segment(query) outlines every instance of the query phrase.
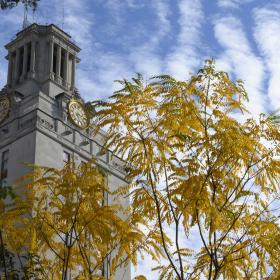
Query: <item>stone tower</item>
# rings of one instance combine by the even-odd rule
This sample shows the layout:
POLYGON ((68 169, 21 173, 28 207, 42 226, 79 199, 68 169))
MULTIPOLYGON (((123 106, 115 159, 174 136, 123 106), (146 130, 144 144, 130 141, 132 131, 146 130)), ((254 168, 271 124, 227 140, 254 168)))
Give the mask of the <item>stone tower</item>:
POLYGON ((41 25, 33 24, 17 34, 16 39, 5 46, 8 51, 9 66, 7 83, 8 87, 20 92, 25 96, 39 91, 51 97, 55 97, 63 91, 71 95, 75 88, 75 75, 76 63, 79 62, 77 55, 81 49, 73 43, 69 35, 54 25, 43 26, 41 25))
MULTIPOLYGON (((71 158, 78 162, 90 160, 92 156, 96 158, 96 163, 103 169, 106 174, 109 187, 113 189, 125 184, 125 164, 121 159, 102 148, 104 133, 101 132, 93 138, 91 129, 85 125, 81 110, 78 114, 79 118, 76 119, 77 114, 71 115, 70 102, 76 99, 79 104, 83 105, 83 101, 76 92, 75 83, 75 76, 76 64, 80 62, 78 55, 80 48, 72 41, 70 36, 55 25, 43 25, 33 24, 17 34, 15 39, 5 46, 8 52, 7 58, 9 62, 7 84, 0 93, 0 187, 13 184, 16 180, 27 172, 27 168, 22 163, 28 163, 58 168, 62 168, 71 158)), ((124 268, 120 268, 115 279, 131 280, 130 266, 124 268)), ((122 202, 126 207, 130 201, 125 198, 122 202)), ((110 203, 110 197, 107 197, 108 203, 110 203)))

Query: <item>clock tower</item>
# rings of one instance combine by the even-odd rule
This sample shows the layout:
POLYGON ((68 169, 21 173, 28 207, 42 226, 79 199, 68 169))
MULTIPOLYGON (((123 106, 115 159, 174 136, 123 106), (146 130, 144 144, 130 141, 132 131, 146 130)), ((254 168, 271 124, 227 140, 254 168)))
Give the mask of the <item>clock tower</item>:
MULTIPOLYGON (((98 166, 103 169, 107 177, 109 187, 113 190, 118 187, 125 184, 125 163, 110 151, 103 150, 103 141, 105 134, 101 131, 93 137, 90 122, 89 112, 84 102, 77 92, 75 85, 76 65, 81 61, 78 57, 80 49, 73 41, 69 35, 55 25, 43 25, 33 24, 18 33, 14 39, 5 46, 8 52, 8 71, 7 84, 0 92, 0 187, 12 184, 28 171, 25 163, 61 168, 71 159, 79 163, 87 161, 94 157, 98 166)), ((130 266, 119 268, 115 279, 131 280, 130 266)), ((122 204, 128 207, 129 199, 123 199, 122 204)), ((106 277, 107 268, 105 268, 103 272, 106 277)), ((107 197, 107 203, 110 203, 111 198, 107 197)))

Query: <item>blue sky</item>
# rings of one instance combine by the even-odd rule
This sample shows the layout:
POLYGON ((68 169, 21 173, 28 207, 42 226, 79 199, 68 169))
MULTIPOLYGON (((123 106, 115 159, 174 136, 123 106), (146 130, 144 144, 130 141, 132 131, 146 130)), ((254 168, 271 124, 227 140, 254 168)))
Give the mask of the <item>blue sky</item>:
MULTIPOLYGON (((216 58, 218 68, 229 72, 233 78, 240 78, 244 80, 250 97, 249 107, 253 114, 274 110, 280 107, 280 96, 279 92, 280 72, 280 0, 156 0, 85 0, 81 1, 69 0, 41 0, 38 10, 34 17, 35 21, 42 24, 54 23, 61 27, 63 22, 63 1, 65 13, 63 28, 71 34, 73 38, 82 49, 80 54, 81 62, 78 68, 77 84, 82 95, 87 99, 105 98, 111 94, 116 87, 113 81, 122 78, 129 78, 136 72, 141 72, 147 77, 158 74, 165 73, 171 74, 180 79, 184 79, 192 72, 196 72, 207 58, 216 58)), ((23 16, 23 6, 0 14, 0 45, 7 43, 21 27, 23 16)), ((4 58, 6 51, 1 47, 0 54, 0 87, 5 86, 7 65, 4 58)), ((32 13, 29 13, 29 21, 33 19, 32 13)))
MULTIPOLYGON (((41 0, 38 10, 33 19, 40 24, 54 23, 62 28, 64 3, 64 30, 71 34, 73 38, 82 49, 80 55, 81 61, 78 67, 77 85, 82 96, 89 100, 108 97, 117 88, 113 81, 117 79, 130 78, 136 72, 141 72, 147 77, 164 73, 170 74, 180 79, 186 79, 191 72, 195 72, 202 66, 205 59, 214 58, 217 62, 217 67, 230 73, 231 77, 243 79, 250 98, 249 108, 254 115, 280 108, 280 0, 146 0, 41 0)), ((5 59, 6 52, 3 47, 21 28, 23 17, 23 6, 0 14, 0 88, 4 86, 6 81, 7 63, 5 59)), ((149 273, 150 261, 140 262, 139 271, 149 273)), ((33 21, 32 12, 28 20, 33 21)))

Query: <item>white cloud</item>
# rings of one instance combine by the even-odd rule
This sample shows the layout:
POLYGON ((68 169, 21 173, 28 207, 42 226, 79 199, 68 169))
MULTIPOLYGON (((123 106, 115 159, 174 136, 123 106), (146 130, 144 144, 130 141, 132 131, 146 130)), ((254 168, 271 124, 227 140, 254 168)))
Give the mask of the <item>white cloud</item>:
MULTIPOLYGON (((77 71, 77 84, 81 94, 87 99, 105 98, 112 94, 117 88, 117 84, 113 83, 115 79, 130 78, 136 72, 140 72, 147 76, 161 72, 161 63, 158 55, 156 49, 162 37, 166 35, 170 29, 168 21, 169 10, 168 5, 161 0, 157 0, 153 2, 152 6, 155 11, 158 29, 154 31, 147 41, 140 45, 135 46, 128 42, 126 43, 127 53, 121 54, 117 51, 113 52, 104 51, 99 47, 94 35, 94 15, 90 11, 88 0, 82 5, 77 6, 76 1, 70 0, 65 1, 65 20, 64 29, 69 32, 72 37, 82 49, 80 56, 82 59, 77 71)), ((127 8, 132 9, 142 8, 144 5, 136 1, 128 0, 124 1, 116 0, 106 0, 103 4, 114 17, 112 29, 116 30, 123 28, 123 13, 127 8)))
POLYGON ((153 10, 156 17, 156 24, 157 28, 152 32, 147 30, 144 32, 151 32, 149 39, 138 46, 134 46, 130 48, 130 51, 128 56, 129 64, 133 66, 133 72, 139 72, 143 74, 147 77, 154 75, 160 74, 163 70, 164 60, 158 53, 158 49, 163 41, 165 36, 168 36, 169 32, 171 29, 171 24, 169 19, 170 13, 170 8, 167 2, 162 0, 156 0, 151 3, 153 10))
POLYGON ((220 45, 225 49, 218 59, 218 64, 227 67, 227 71, 233 73, 238 79, 242 79, 245 83, 245 87, 249 95, 250 103, 249 101, 248 108, 254 116, 265 111, 266 105, 266 97, 262 94, 264 75, 265 75, 263 62, 261 58, 254 54, 244 31, 241 23, 237 18, 231 17, 225 17, 214 20, 214 30, 215 36, 220 45))
POLYGON ((280 79, 279 81, 280 73, 280 7, 271 7, 269 8, 256 8, 254 12, 255 26, 255 30, 254 35, 259 47, 264 55, 266 66, 269 72, 268 90, 268 94, 270 102, 272 109, 280 109, 280 79))
MULTIPOLYGON (((95 53, 94 64, 87 67, 81 67, 78 72, 77 83, 78 81, 78 87, 82 95, 87 99, 91 99, 104 98, 109 96, 117 89, 117 85, 113 80, 120 79, 130 77, 132 73, 131 67, 130 66, 126 59, 120 56, 107 53, 102 53, 98 52, 100 53, 95 53)), ((83 63, 86 64, 86 62, 83 63)))
MULTIPOLYGON (((7 72, 6 67, 7 69, 7 64, 6 62, 3 66, 3 63, 0 67, 0 85, 5 85, 7 80, 7 72)), ((0 91, 2 88, 3 87, 0 87, 0 91)))
POLYGON ((138 275, 143 275, 149 280, 153 280, 158 279, 158 272, 154 271, 152 271, 152 268, 158 265, 152 258, 150 255, 144 254, 142 260, 141 257, 138 261, 137 268, 133 267, 132 272, 132 277, 136 277, 138 275))
POLYGON ((141 48, 136 48, 130 52, 129 58, 131 63, 134 67, 135 73, 135 71, 143 74, 147 77, 160 74, 162 70, 162 61, 158 55, 156 55, 154 51, 139 47, 141 48))
MULTIPOLYGON (((186 236, 182 226, 180 226, 179 231, 178 238, 178 242, 180 249, 189 249, 193 250, 194 255, 198 253, 203 246, 203 243, 200 236, 198 227, 196 226, 191 228, 188 236, 186 236)), ((133 269, 133 276, 139 275, 141 274, 145 275, 148 280, 153 280, 158 279, 158 271, 152 271, 152 267, 153 268, 159 265, 155 260, 154 261, 150 255, 144 254, 144 259, 139 259, 137 267, 133 269)), ((175 242, 176 235, 175 224, 170 225, 164 224, 164 231, 167 236, 172 240, 173 244, 170 249, 171 253, 176 251, 175 242)), ((168 259, 161 258, 160 265, 168 265, 169 263, 168 259)), ((189 257, 188 260, 188 264, 193 265, 195 264, 195 258, 189 257)), ((173 257, 173 261, 175 265, 180 266, 176 260, 176 253, 173 257)))
POLYGON ((233 67, 231 59, 229 58, 227 54, 223 54, 222 56, 221 54, 216 62, 216 65, 217 69, 224 71, 228 73, 230 73, 231 70, 232 72, 233 67))
POLYGON ((250 3, 256 1, 254 0, 218 0, 218 7, 223 8, 238 8, 243 4, 245 4, 250 3))
POLYGON ((144 3, 142 1, 134 0, 126 0, 126 2, 129 8, 140 8, 144 6, 144 3))
POLYGON ((171 27, 171 23, 169 19, 169 18, 171 15, 170 8, 166 1, 164 0, 154 0, 152 3, 152 5, 155 9, 156 15, 158 19, 158 23, 157 25, 159 29, 159 32, 158 32, 161 37, 165 36, 170 31, 171 27))
POLYGON ((201 25, 203 21, 203 14, 201 2, 198 0, 180 0, 178 6, 179 4, 179 8, 180 16, 178 21, 180 28, 180 30, 177 38, 177 42, 173 42, 175 46, 172 53, 168 56, 167 61, 167 71, 173 75, 177 78, 182 79, 186 79, 187 75, 202 61, 198 56, 197 50, 197 46, 201 43, 200 38, 201 25))
POLYGON ((1 14, 0 44, 0 55, 1 59, 0 68, 0 91, 5 84, 6 84, 7 78, 7 73, 8 63, 6 59, 5 58, 7 54, 7 52, 5 48, 4 47, 7 43, 11 41, 12 37, 14 38, 15 34, 19 31, 21 30, 21 28, 23 21, 23 15, 22 8, 18 7, 11 10, 4 11, 6 12, 1 14))
MULTIPOLYGON (((154 10, 157 27, 151 34, 148 39, 141 44, 136 46, 132 44, 127 43, 127 48, 128 50, 126 54, 112 53, 101 52, 98 48, 94 48, 94 38, 91 38, 91 45, 89 48, 92 55, 87 54, 86 67, 84 61, 81 62, 80 69, 78 72, 78 85, 81 91, 88 99, 93 98, 102 98, 107 97, 112 94, 113 91, 117 89, 118 85, 112 82, 117 79, 128 78, 133 76, 135 72, 141 72, 146 78, 152 75, 161 74, 163 67, 164 61, 157 52, 160 43, 170 30, 170 23, 169 19, 170 11, 168 4, 162 0, 155 0, 151 5, 154 10)), ((121 16, 120 6, 124 6, 124 3, 121 4, 118 0, 111 0, 104 3, 109 6, 112 13, 115 13, 116 18, 121 16)), ((143 6, 136 5, 136 2, 131 1, 127 3, 129 8, 139 8, 143 6)), ((117 24, 122 24, 121 20, 117 20, 117 24)), ((148 32, 148 30, 143 30, 143 32, 148 32)), ((85 51, 83 47, 82 53, 85 51)))

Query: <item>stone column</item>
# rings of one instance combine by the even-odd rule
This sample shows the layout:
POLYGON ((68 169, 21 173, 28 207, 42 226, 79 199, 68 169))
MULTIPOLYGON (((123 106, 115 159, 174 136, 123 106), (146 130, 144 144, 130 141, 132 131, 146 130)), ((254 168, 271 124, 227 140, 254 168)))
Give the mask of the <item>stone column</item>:
POLYGON ((18 81, 19 77, 19 66, 20 54, 20 50, 18 47, 16 50, 16 51, 15 67, 14 68, 14 83, 16 83, 18 81))
POLYGON ((49 76, 52 80, 54 78, 53 75, 54 77, 53 72, 53 58, 54 48, 54 44, 53 40, 50 40, 49 43, 49 76))
POLYGON ((31 77, 34 78, 35 76, 35 67, 36 51, 36 43, 37 42, 33 41, 31 43, 31 56, 30 69, 31 77))
POLYGON ((71 84, 73 90, 75 87, 75 76, 76 62, 76 57, 74 54, 72 64, 72 79, 71 84))
POLYGON ((69 52, 67 51, 65 51, 64 63, 63 68, 64 66, 64 85, 68 88, 69 83, 68 82, 68 77, 69 73, 68 75, 69 61, 69 52))
POLYGON ((28 46, 26 43, 24 46, 23 60, 22 73, 21 79, 23 80, 26 76, 27 72, 27 62, 28 58, 27 60, 28 52, 28 46))
POLYGON ((8 58, 9 63, 8 68, 8 74, 7 81, 7 85, 10 86, 12 85, 13 71, 13 58, 12 53, 13 52, 9 51, 8 58))
POLYGON ((57 52, 56 67, 56 73, 57 77, 60 77, 61 75, 61 46, 59 45, 57 45, 57 52))

